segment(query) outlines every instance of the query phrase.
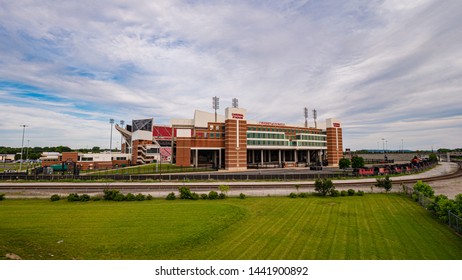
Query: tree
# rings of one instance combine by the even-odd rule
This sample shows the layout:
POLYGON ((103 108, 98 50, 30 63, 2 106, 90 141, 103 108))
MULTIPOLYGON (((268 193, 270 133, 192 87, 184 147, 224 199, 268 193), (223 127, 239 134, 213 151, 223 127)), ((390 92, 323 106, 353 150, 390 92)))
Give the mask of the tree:
POLYGON ((356 156, 352 157, 351 163, 351 167, 354 168, 361 168, 365 166, 364 161, 365 160, 361 157, 356 156))
POLYGON ((341 158, 339 161, 339 167, 340 169, 344 169, 345 171, 345 169, 350 167, 351 163, 351 161, 349 159, 345 158, 341 158))
POLYGON ((387 193, 391 190, 392 186, 392 179, 391 181, 388 175, 384 177, 386 178, 377 178, 377 183, 374 185, 377 187, 385 189, 385 190, 387 193))
POLYGON ((220 185, 219 188, 222 193, 223 193, 227 196, 228 193, 230 189, 230 186, 228 185, 220 185))
POLYGON ((330 179, 326 179, 320 180, 321 179, 316 179, 315 184, 315 191, 319 193, 320 195, 325 196, 330 195, 335 188, 332 181, 330 179))
POLYGON ((432 162, 438 162, 438 159, 436 154, 432 153, 429 155, 429 161, 432 162))

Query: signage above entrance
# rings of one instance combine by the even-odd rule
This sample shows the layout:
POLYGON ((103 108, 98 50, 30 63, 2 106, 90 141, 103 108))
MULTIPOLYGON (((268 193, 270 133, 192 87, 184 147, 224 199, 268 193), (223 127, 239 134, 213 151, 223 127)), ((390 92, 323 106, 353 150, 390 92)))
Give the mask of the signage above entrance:
POLYGON ((242 114, 236 113, 232 113, 232 118, 235 119, 244 119, 244 115, 242 114))

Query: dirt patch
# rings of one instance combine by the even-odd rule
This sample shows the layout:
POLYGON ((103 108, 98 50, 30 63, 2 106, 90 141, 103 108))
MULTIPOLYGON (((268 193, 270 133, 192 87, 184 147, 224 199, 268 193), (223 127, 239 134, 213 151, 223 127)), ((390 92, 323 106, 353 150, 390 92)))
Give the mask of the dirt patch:
POLYGON ((10 254, 6 254, 5 256, 7 259, 14 260, 21 260, 23 259, 19 256, 13 253, 8 253, 10 254))

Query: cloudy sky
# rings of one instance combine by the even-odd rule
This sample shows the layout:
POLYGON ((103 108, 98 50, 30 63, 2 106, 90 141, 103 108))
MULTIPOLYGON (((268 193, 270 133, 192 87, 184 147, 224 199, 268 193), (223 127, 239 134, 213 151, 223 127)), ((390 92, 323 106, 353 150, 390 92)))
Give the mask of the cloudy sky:
MULTIPOLYGON (((0 8, 0 146, 21 147, 22 124, 28 125, 25 138, 32 146, 109 147, 110 119, 130 121, 134 119, 154 117, 157 124, 169 124, 170 118, 192 118, 195 108, 212 112, 212 96, 220 97, 220 111, 231 105, 232 98, 239 98, 239 106, 248 109, 248 119, 289 123, 304 123, 303 108, 317 109, 319 121, 332 117, 341 119, 344 129, 344 147, 355 149, 383 147, 382 138, 387 140, 388 149, 399 149, 403 143, 405 149, 462 148, 462 0, 385 1, 319 0, 282 1, 245 0, 221 1, 167 0, 105 1, 1 0, 0 8)), ((113 147, 121 139, 114 131, 113 147)))

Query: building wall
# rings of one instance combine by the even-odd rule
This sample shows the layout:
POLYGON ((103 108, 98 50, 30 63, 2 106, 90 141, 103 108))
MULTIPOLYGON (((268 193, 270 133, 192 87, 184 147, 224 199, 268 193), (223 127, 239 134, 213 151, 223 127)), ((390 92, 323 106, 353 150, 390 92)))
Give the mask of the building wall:
POLYGON ((179 166, 190 166, 191 164, 191 144, 192 140, 191 138, 181 137, 182 138, 177 138, 176 149, 176 165, 179 166))
POLYGON ((327 158, 329 166, 338 167, 339 160, 343 157, 343 140, 341 124, 338 120, 332 119, 328 119, 326 120, 327 150, 327 158))
POLYGON ((229 170, 243 170, 247 169, 247 120, 231 119, 225 120, 225 168, 229 170))

